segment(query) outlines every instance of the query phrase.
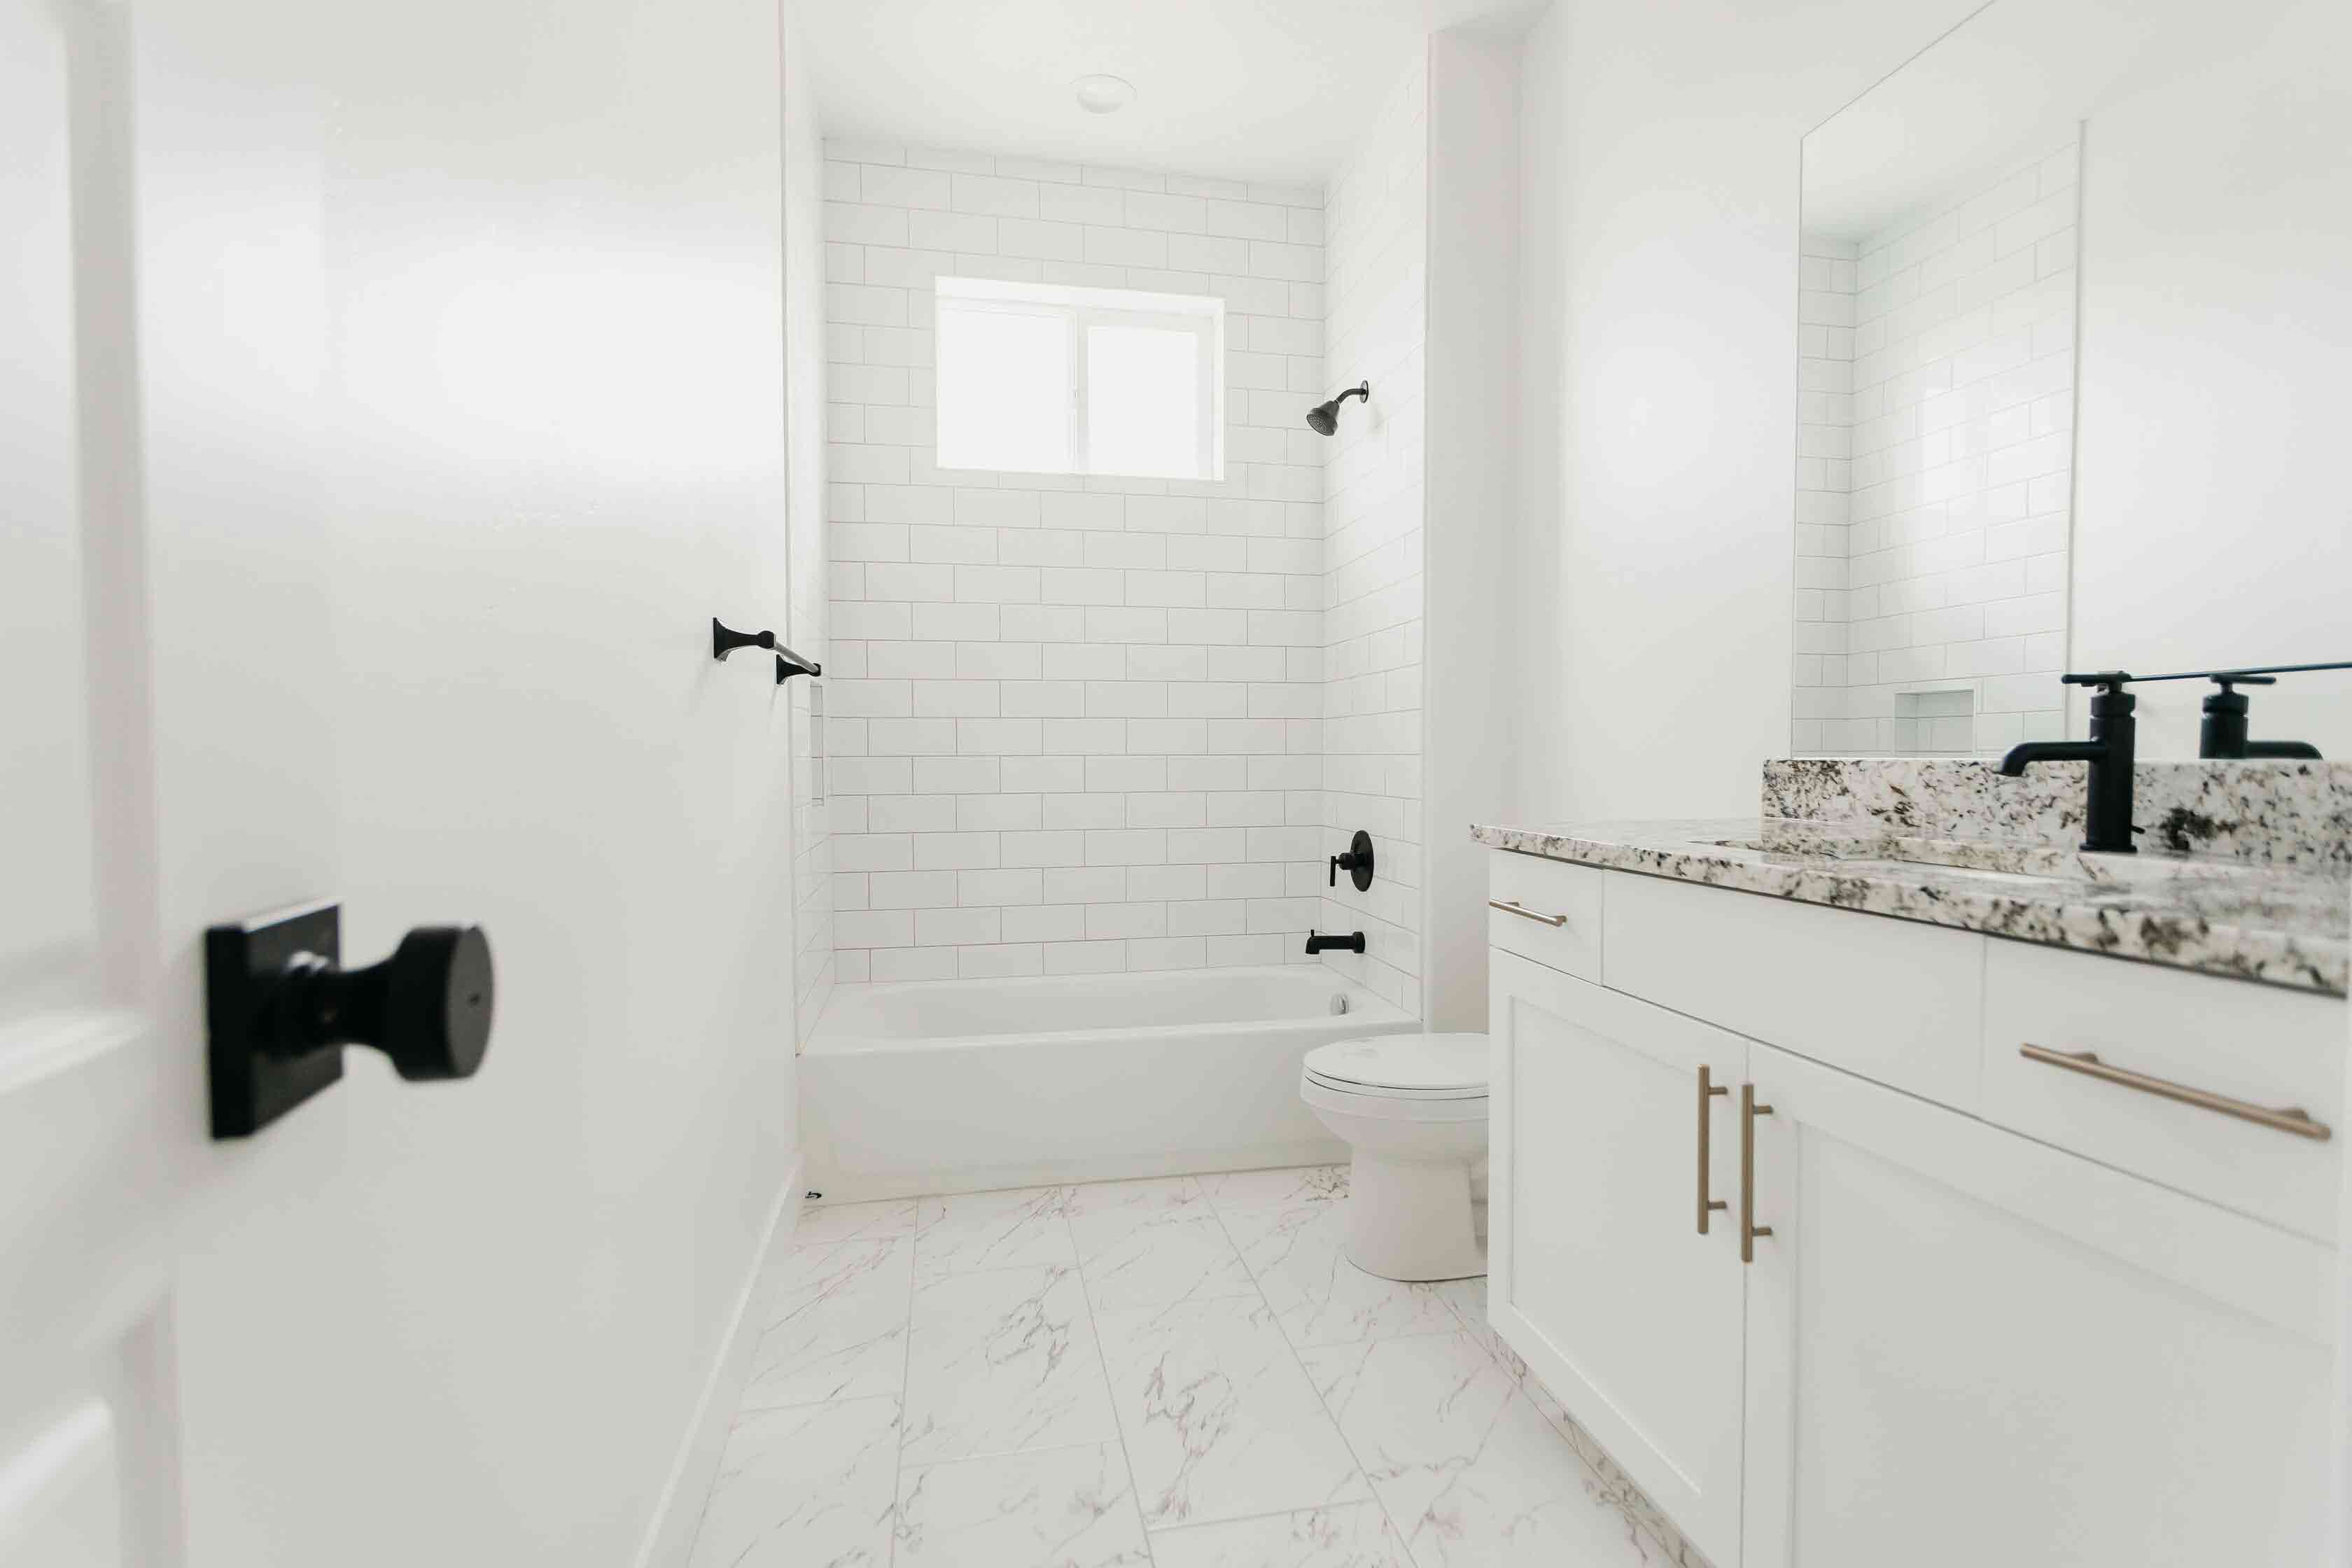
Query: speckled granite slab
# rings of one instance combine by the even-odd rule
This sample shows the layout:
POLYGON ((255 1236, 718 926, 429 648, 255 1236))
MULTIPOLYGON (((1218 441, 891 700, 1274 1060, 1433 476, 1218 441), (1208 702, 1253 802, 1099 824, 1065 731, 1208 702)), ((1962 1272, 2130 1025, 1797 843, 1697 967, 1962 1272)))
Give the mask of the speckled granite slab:
MULTIPOLYGON (((1765 816, 1846 827, 1883 829, 1944 838, 1984 838, 2074 848, 2083 837, 2086 763, 2034 764, 2021 778, 2005 778, 1985 761, 1923 758, 1827 758, 1773 761, 1764 764, 1761 811, 1765 816)), ((2146 830, 2141 848, 2278 866, 2352 868, 2352 762, 2141 762, 2135 769, 2135 821, 2146 830)))
MULTIPOLYGON (((2352 889, 2343 854, 2311 855, 2302 863, 2256 864, 2217 856, 2086 855, 2043 841, 2003 842, 1986 835, 1944 837, 1919 829, 1923 817, 1892 807, 1875 814, 1859 807, 1837 821, 1780 818, 1472 827, 1472 837, 1493 847, 1935 924, 2342 996, 2352 967, 2352 889)), ((1904 767, 1968 765, 1903 763, 1904 767)))

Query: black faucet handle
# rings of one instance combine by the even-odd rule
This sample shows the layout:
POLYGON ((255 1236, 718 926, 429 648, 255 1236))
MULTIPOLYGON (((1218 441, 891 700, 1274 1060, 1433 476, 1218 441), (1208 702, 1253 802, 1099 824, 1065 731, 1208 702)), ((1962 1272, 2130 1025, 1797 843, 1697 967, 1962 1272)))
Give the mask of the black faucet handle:
POLYGON ((2124 685, 2137 679, 2128 672, 2120 670, 2103 671, 2072 672, 2063 674, 2060 679, 2063 684, 2095 687, 2112 692, 2120 691, 2124 685))

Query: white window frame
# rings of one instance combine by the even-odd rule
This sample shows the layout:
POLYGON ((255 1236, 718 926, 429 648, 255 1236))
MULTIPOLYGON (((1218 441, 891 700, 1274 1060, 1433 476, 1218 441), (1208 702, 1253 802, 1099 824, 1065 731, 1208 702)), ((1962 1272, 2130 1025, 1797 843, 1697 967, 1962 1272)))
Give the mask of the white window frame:
POLYGON ((1064 344, 1069 358, 1071 468, 1052 470, 994 468, 966 471, 1065 473, 1078 477, 1132 477, 1183 481, 1221 480, 1224 478, 1223 434, 1227 395, 1223 373, 1224 301, 1220 298, 944 277, 935 282, 934 343, 940 342, 940 315, 950 309, 1059 318, 1068 324, 1064 344), (1197 339, 1202 395, 1196 405, 1195 447, 1199 472, 1189 475, 1123 475, 1092 466, 1088 426, 1089 390, 1086 346, 1089 328, 1099 325, 1134 326, 1190 332, 1197 339))

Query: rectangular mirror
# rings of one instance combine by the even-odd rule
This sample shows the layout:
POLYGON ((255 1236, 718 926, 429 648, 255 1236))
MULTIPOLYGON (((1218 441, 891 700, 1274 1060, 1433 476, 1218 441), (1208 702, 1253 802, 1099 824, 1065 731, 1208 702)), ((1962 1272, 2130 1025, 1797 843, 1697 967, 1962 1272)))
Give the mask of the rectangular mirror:
MULTIPOLYGON (((2018 742, 2084 732, 2057 677, 2065 668, 2179 669, 2352 658, 2352 616, 2341 609, 2351 510, 2326 452, 2340 443, 2352 321, 2352 94, 2342 68, 2352 5, 2254 0, 2224 16, 2173 0, 1994 0, 1806 137, 1803 143, 1791 744, 1795 754, 1996 754, 2018 742)), ((2343 677, 2310 677, 2259 699, 2257 730, 2313 729, 2352 745, 2343 677)), ((2142 754, 2194 756, 2200 682, 2144 690, 2142 754)))

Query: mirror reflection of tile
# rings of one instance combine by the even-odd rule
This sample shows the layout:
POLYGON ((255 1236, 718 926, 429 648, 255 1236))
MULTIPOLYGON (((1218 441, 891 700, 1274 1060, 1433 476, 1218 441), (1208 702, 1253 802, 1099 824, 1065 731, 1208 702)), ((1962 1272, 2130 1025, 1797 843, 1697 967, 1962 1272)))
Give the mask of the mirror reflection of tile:
POLYGON ((1791 746, 1799 753, 1976 754, 2061 734, 2074 363, 2079 145, 2073 138, 2002 163, 1961 190, 1804 234, 1801 278, 1801 410, 1791 746))

